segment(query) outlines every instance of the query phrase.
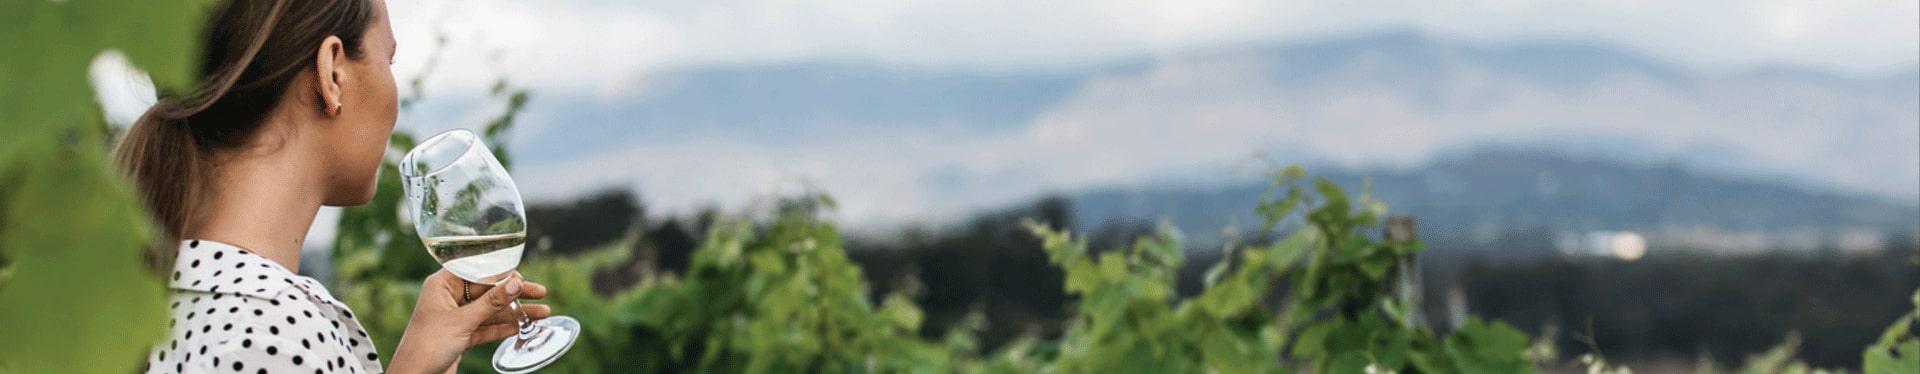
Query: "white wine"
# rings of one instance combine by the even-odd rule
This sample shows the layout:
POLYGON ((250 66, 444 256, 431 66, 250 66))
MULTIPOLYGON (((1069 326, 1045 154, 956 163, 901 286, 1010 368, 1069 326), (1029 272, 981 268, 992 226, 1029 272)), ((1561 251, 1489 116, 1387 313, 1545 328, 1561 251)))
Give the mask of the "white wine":
MULTIPOLYGON (((477 134, 463 129, 453 129, 422 140, 399 160, 406 202, 414 227, 430 254, 448 272, 467 281, 495 285, 513 275, 522 257, 526 239, 526 215, 517 186, 506 170, 477 134)), ((557 315, 535 320, 525 313, 517 313, 518 333, 503 339, 490 359, 494 371, 501 373, 527 373, 546 367, 570 349, 583 333, 579 320, 557 315)), ((510 308, 521 309, 516 300, 510 308)))
POLYGON ((525 241, 525 232, 495 235, 434 237, 423 239, 431 255, 453 274, 469 281, 486 284, 495 284, 508 273, 516 268, 521 259, 525 241))

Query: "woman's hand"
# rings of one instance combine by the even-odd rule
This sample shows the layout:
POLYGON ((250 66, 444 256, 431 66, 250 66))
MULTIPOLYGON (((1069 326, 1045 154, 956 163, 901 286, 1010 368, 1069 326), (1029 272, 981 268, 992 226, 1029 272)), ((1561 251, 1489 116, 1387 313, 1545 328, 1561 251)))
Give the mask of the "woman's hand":
POLYGON ((517 333, 521 311, 534 320, 550 317, 551 309, 544 305, 522 305, 518 311, 510 307, 514 299, 539 299, 546 296, 547 290, 540 284, 522 281, 516 272, 498 287, 467 283, 443 269, 429 276, 423 283, 420 296, 402 339, 390 363, 389 371, 400 374, 449 372, 466 350, 478 345, 501 340, 517 333), (475 298, 470 304, 463 298, 463 294, 475 298))

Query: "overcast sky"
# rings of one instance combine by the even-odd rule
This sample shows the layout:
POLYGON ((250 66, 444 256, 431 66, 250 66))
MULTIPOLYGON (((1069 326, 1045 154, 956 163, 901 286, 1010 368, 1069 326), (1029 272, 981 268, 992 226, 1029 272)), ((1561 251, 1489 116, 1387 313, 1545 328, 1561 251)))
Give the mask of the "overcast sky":
POLYGON ((1694 67, 1718 70, 1777 64, 1812 66, 1858 75, 1878 75, 1920 62, 1920 0, 1465 0, 1459 1, 1347 0, 1264 1, 1252 0, 1072 0, 1050 1, 1010 0, 946 1, 915 0, 479 1, 411 0, 390 3, 402 49, 396 69, 402 78, 421 68, 436 26, 450 35, 449 59, 430 89, 483 87, 487 82, 471 77, 501 72, 539 88, 614 94, 632 90, 641 76, 657 69, 708 63, 770 62, 822 58, 857 59, 903 65, 998 69, 1047 68, 1142 54, 1159 54, 1256 42, 1293 40, 1390 27, 1413 27, 1443 36, 1488 41, 1571 38, 1609 42, 1694 67))
MULTIPOLYGON (((809 59, 851 59, 901 65, 980 69, 1028 69, 1070 66, 1126 56, 1151 55, 1260 42, 1279 42, 1395 27, 1412 27, 1446 37, 1490 42, 1566 38, 1607 42, 1696 68, 1723 71, 1782 64, 1814 67, 1857 76, 1879 75, 1920 65, 1920 0, 1458 0, 1452 1, 1362 0, 1261 1, 1257 0, 985 0, 963 1, 905 0, 528 1, 492 0, 405 0, 388 4, 401 46, 395 68, 402 80, 422 72, 437 34, 445 33, 449 44, 426 90, 438 98, 479 98, 499 75, 547 93, 617 96, 645 90, 644 75, 664 69, 705 64, 776 62, 809 59)), ((123 123, 137 116, 153 99, 111 88, 130 85, 114 77, 103 88, 109 119, 123 123)))

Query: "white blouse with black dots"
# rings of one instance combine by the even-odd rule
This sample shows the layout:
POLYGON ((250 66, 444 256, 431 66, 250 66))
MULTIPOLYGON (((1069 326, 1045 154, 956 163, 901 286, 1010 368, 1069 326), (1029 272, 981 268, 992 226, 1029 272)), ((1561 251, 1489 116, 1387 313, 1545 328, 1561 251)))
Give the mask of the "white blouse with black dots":
POLYGON ((316 279, 298 275, 265 258, 227 244, 203 240, 188 240, 181 243, 174 271, 170 274, 171 304, 170 336, 150 353, 147 373, 382 373, 375 348, 349 308, 329 294, 316 279))

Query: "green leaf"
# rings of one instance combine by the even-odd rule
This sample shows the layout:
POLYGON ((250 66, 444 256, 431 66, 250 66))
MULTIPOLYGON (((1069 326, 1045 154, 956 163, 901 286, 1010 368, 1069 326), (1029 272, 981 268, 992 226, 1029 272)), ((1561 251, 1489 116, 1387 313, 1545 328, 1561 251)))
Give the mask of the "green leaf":
POLYGON ((127 372, 138 368, 146 351, 166 332, 166 313, 161 282, 142 260, 141 249, 150 234, 132 195, 106 163, 98 147, 57 150, 50 146, 17 148, 45 158, 15 157, 0 179, 0 207, 5 207, 0 226, 0 255, 11 261, 8 278, 0 281, 0 327, 10 338, 0 340, 0 368, 23 373, 48 372, 127 372))
POLYGON ((70 0, 64 1, 9 1, 0 3, 0 40, 7 40, 6 53, 0 53, 0 98, 0 156, 0 255, 7 269, 0 270, 0 328, 9 338, 0 340, 0 372, 131 372, 139 367, 143 355, 166 330, 162 283, 143 261, 142 251, 152 234, 135 198, 106 156, 104 127, 88 78, 89 65, 106 50, 119 51, 134 65, 145 70, 158 87, 177 90, 191 80, 192 55, 197 57, 194 28, 201 20, 197 2, 178 0, 133 1, 70 0))
POLYGON ((1449 337, 1445 343, 1444 349, 1450 359, 1461 372, 1496 372, 1509 373, 1534 371, 1525 356, 1529 338, 1522 332, 1502 322, 1484 322, 1476 317, 1470 317, 1466 323, 1449 337))
POLYGON ((1367 367, 1373 363, 1367 356, 1365 351, 1354 350, 1350 351, 1346 351, 1335 354, 1324 370, 1325 373, 1367 373, 1367 367))
POLYGON ((1349 205, 1349 201, 1344 191, 1335 184, 1328 180, 1320 178, 1314 178, 1314 184, 1324 201, 1322 208, 1326 211, 1339 215, 1343 218, 1351 209, 1349 205))
POLYGON ((1264 201, 1256 207, 1256 213, 1264 218, 1261 232, 1270 231, 1282 221, 1292 214, 1304 198, 1304 193, 1298 189, 1288 189, 1286 196, 1282 200, 1272 201, 1264 201))
MULTIPOLYGON (((132 64, 145 70, 159 88, 180 88, 192 80, 192 56, 197 56, 195 27, 201 19, 196 2, 183 0, 132 1, 70 0, 66 1, 10 1, 0 4, 0 33, 8 42, 8 53, 0 53, 0 82, 10 87, 0 97, 0 123, 19 131, 31 128, 62 128, 75 125, 97 116, 98 111, 87 76, 89 64, 104 51, 115 50, 122 52, 132 64)), ((10 136, 0 142, 0 149, 10 148, 7 140, 19 141, 23 138, 10 136)))
POLYGON ((1290 351, 1291 356, 1297 358, 1308 358, 1313 357, 1323 352, 1328 335, 1336 329, 1337 325, 1333 320, 1312 325, 1301 331, 1292 344, 1290 351))
POLYGON ((1871 374, 1911 373, 1920 372, 1920 340, 1910 340, 1900 344, 1895 349, 1896 353, 1883 350, 1871 349, 1865 353, 1863 365, 1864 372, 1871 374))

